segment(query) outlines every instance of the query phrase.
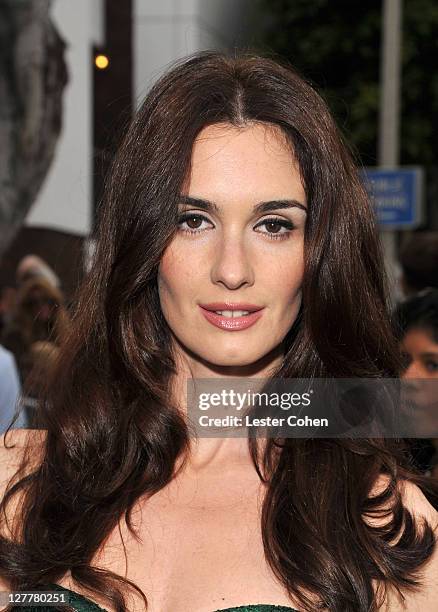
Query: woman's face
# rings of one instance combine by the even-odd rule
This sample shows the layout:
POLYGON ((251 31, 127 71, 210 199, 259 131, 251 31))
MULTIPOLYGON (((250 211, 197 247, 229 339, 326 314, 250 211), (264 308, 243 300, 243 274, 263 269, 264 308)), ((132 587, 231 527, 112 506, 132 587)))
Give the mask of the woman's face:
MULTIPOLYGON (((281 132, 265 125, 256 124, 241 129, 227 124, 218 124, 204 128, 194 143, 191 172, 181 197, 178 231, 163 255, 159 268, 158 285, 162 311, 175 338, 177 349, 189 357, 192 366, 238 366, 249 365, 272 355, 271 363, 282 355, 281 343, 296 318, 301 302, 301 287, 303 275, 303 249, 306 208, 305 194, 297 164, 281 132), (255 308, 256 313, 241 315, 255 308)), ((197 372, 206 370, 198 367, 197 372)))
POLYGON ((438 379, 438 344, 434 341, 432 333, 427 330, 419 328, 411 328, 405 335, 402 342, 402 351, 406 354, 408 362, 407 369, 404 371, 403 378, 408 379, 417 379, 434 378, 438 379))
POLYGON ((435 437, 435 433, 438 429, 438 345, 434 339, 431 330, 419 328, 412 328, 407 331, 402 341, 402 350, 406 355, 408 364, 402 376, 404 381, 403 390, 406 399, 414 412, 410 412, 417 430, 418 435, 422 436, 426 435, 435 437))

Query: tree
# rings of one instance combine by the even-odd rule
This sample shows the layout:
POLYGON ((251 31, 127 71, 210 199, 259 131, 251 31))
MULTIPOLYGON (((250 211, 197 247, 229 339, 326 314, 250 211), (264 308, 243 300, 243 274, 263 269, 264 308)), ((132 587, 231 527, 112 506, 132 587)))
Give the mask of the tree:
MULTIPOLYGON (((288 59, 304 76, 310 80, 326 100, 348 140, 358 152, 364 165, 375 165, 377 156, 381 23, 381 0, 375 0, 359 3, 342 0, 258 0, 266 25, 261 36, 261 43, 264 48, 275 52, 288 59)), ((401 164, 437 165, 438 152, 438 5, 435 0, 403 0, 402 92, 401 109, 401 164)))

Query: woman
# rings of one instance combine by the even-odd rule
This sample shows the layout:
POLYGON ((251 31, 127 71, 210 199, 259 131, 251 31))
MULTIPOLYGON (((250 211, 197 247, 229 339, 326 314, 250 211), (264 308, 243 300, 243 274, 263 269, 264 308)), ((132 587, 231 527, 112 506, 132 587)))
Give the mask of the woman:
POLYGON ((381 257, 371 209, 354 165, 321 98, 290 69, 268 59, 252 56, 229 57, 208 51, 181 62, 154 85, 129 130, 113 167, 100 220, 96 257, 78 305, 72 329, 41 417, 46 436, 28 436, 31 480, 22 480, 23 513, 0 543, 0 572, 9 590, 60 585, 83 595, 75 609, 95 610, 92 601, 108 610, 164 612, 275 612, 295 610, 374 611, 389 603, 397 610, 398 588, 408 604, 422 602, 424 612, 438 594, 431 577, 436 570, 435 535, 437 492, 429 480, 411 473, 396 440, 206 438, 190 439, 186 415, 186 382, 193 378, 392 377, 399 371, 398 352, 386 311, 381 257), (136 601, 121 598, 127 582, 136 601), (424 571, 422 583, 414 589, 419 567, 424 571), (423 516, 429 523, 418 529, 423 516))
MULTIPOLYGON (((411 400, 417 408, 418 415, 422 415, 422 424, 432 420, 431 428, 438 408, 438 290, 429 288, 411 296, 398 305, 394 314, 395 327, 405 359, 403 375, 407 392, 411 400)), ((413 444, 413 458, 416 465, 419 469, 428 475, 438 477, 438 439, 417 438, 413 444)))

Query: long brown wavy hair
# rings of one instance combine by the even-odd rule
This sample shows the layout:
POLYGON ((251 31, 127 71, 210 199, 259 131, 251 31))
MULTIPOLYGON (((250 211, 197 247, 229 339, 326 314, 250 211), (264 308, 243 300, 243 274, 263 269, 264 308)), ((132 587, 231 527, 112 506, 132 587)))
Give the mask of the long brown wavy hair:
MULTIPOLYGON (((287 65, 248 53, 229 55, 205 51, 178 63, 155 84, 132 122, 112 168, 100 212, 97 249, 92 269, 80 293, 71 331, 46 402, 40 413, 40 426, 47 431, 40 464, 6 493, 0 510, 20 491, 24 494, 17 541, 0 538, 0 574, 17 590, 55 582, 69 570, 75 582, 105 597, 119 612, 126 609, 124 587, 137 589, 147 606, 147 597, 134 583, 116 574, 91 566, 91 559, 123 515, 132 533, 131 514, 138 497, 159 491, 173 479, 177 459, 186 457, 190 446, 187 423, 170 400, 169 383, 176 370, 170 331, 162 314, 157 288, 157 269, 164 250, 171 241, 178 222, 177 201, 189 169, 194 139, 205 126, 224 122, 243 127, 253 121, 279 126, 291 143, 300 168, 308 203, 308 219, 305 232, 305 266, 301 312, 285 340, 285 355, 274 377, 397 377, 400 367, 398 349, 389 324, 382 258, 372 211, 354 162, 319 94, 287 65)), ((430 502, 437 505, 438 491, 429 480, 412 471, 401 441, 380 439, 299 439, 269 440, 262 448, 254 437, 248 441, 256 470, 267 485, 261 524, 266 558, 278 579, 301 602, 303 610, 313 611, 325 607, 332 611, 373 612, 379 608, 373 582, 401 589, 415 587, 415 570, 433 553, 434 539, 430 525, 419 534, 401 500, 398 481, 405 478, 419 485, 430 502), (372 526, 364 517, 378 515, 382 505, 393 510, 384 526, 372 526), (380 496, 369 496, 380 474, 387 474, 388 485, 380 496), (313 593, 319 601, 314 603, 305 593, 313 593)))

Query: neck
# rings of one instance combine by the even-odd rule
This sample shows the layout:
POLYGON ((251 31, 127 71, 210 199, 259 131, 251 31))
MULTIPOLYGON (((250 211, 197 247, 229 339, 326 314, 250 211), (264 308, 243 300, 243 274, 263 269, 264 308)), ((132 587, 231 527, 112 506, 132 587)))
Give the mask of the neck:
MULTIPOLYGON (((188 352, 177 345, 174 351, 177 368, 177 373, 171 382, 171 392, 176 404, 183 413, 187 416, 187 380, 195 378, 233 378, 237 380, 245 378, 268 378, 274 375, 277 368, 281 365, 283 358, 283 349, 281 345, 270 353, 254 363, 240 366, 225 366, 212 364, 188 352)), ((247 437, 227 437, 224 433, 224 437, 214 438, 191 438, 190 449, 184 470, 190 473, 198 473, 208 470, 225 470, 243 462, 252 463, 249 453, 247 437)))

